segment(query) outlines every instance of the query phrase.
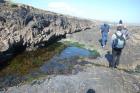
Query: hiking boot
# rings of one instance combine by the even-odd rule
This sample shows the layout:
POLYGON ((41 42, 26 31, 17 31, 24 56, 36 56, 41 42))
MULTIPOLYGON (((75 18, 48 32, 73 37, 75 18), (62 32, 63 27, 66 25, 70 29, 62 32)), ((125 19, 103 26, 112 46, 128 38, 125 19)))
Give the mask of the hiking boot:
POLYGON ((116 68, 117 68, 117 66, 113 67, 116 68))
POLYGON ((102 46, 103 49, 105 46, 102 46))

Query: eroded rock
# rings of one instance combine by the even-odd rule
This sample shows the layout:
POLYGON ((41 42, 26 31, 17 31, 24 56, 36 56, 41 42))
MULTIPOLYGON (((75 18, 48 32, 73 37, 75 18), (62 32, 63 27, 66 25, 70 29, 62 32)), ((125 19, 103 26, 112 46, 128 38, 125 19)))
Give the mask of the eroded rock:
POLYGON ((66 16, 54 13, 48 11, 44 11, 36 9, 35 8, 24 5, 19 5, 13 6, 6 2, 5 5, 4 3, 0 9, 1 14, 0 15, 0 22, 1 26, 0 27, 0 34, 1 40, 2 42, 0 43, 1 47, 0 52, 6 51, 15 45, 16 42, 16 44, 18 43, 20 44, 23 45, 27 44, 27 48, 30 48, 38 46, 38 44, 43 43, 45 43, 53 37, 53 38, 66 35, 68 33, 74 33, 74 32, 83 30, 88 28, 92 28, 94 24, 93 22, 87 20, 75 18, 75 17, 66 16), (18 42, 22 42, 20 41, 23 40, 23 44, 18 42), (22 39, 20 38, 22 37, 22 39), (8 42, 10 43, 7 43, 8 42))

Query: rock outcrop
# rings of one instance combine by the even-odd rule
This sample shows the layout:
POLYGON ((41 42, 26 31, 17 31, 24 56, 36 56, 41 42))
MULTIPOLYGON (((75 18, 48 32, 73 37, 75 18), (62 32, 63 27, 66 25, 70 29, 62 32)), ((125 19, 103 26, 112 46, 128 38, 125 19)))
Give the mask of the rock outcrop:
POLYGON ((66 16, 59 14, 54 13, 47 11, 39 10, 29 6, 13 4, 7 2, 5 3, 1 3, 0 6, 0 52, 4 52, 8 50, 16 49, 18 46, 27 48, 31 48, 37 47, 41 45, 46 44, 46 42, 49 42, 57 38, 58 39, 64 36, 68 33, 72 33, 78 31, 85 30, 85 29, 93 27, 93 22, 87 20, 81 19, 79 19, 75 17, 66 16))
POLYGON ((4 3, 6 1, 4 0, 0 0, 0 3, 4 3))

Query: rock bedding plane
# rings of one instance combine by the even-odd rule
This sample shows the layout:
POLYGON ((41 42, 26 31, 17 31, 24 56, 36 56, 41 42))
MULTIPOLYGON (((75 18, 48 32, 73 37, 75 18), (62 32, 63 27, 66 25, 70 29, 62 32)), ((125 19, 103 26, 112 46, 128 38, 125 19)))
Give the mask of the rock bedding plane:
POLYGON ((8 50, 12 50, 18 48, 16 47, 23 48, 30 48, 31 50, 35 47, 43 46, 45 44, 54 41, 55 39, 59 39, 66 35, 68 33, 73 33, 77 31, 85 30, 86 29, 91 28, 94 26, 93 22, 88 20, 76 18, 76 17, 69 16, 65 16, 61 14, 57 14, 52 12, 40 10, 29 6, 18 4, 11 3, 7 2, 3 3, 5 2, 2 0, 0 3, 0 52, 4 52, 8 50))

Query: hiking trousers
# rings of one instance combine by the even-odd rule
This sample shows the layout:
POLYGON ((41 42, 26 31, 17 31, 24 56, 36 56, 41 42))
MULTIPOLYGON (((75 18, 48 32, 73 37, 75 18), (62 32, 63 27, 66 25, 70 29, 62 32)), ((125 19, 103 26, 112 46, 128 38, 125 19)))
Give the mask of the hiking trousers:
POLYGON ((102 35, 102 43, 101 41, 102 46, 105 46, 107 42, 108 34, 107 32, 103 32, 102 35))
POLYGON ((120 49, 112 48, 112 62, 111 67, 116 68, 119 64, 121 54, 122 50, 123 49, 120 49))

